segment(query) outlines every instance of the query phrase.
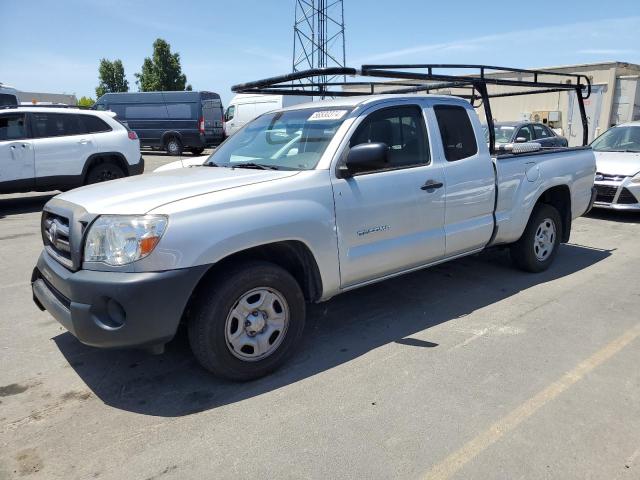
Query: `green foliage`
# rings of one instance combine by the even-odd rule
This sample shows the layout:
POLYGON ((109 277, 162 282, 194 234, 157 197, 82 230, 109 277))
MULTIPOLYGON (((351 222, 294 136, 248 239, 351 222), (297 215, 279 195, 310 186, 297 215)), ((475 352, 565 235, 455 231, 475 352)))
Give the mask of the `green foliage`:
POLYGON ((135 74, 140 91, 174 91, 191 90, 191 86, 187 84, 186 76, 182 73, 179 53, 171 53, 171 49, 169 43, 162 39, 158 38, 153 45, 153 54, 152 58, 146 57, 143 63, 141 72, 135 74))
POLYGON ((96 88, 96 94, 98 98, 106 93, 119 92, 127 92, 129 88, 128 82, 125 76, 124 68, 121 60, 118 59, 111 61, 104 58, 100 60, 99 71, 99 84, 96 88))
POLYGON ((77 105, 81 107, 87 107, 87 108, 91 107, 95 104, 95 100, 89 97, 82 96, 77 102, 77 105))

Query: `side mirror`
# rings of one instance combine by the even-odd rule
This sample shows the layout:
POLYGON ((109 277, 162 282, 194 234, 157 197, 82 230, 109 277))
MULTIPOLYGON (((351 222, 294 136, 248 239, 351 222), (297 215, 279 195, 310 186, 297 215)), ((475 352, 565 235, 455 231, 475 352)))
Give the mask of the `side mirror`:
POLYGON ((516 139, 516 143, 526 143, 527 141, 528 140, 524 137, 517 137, 516 139))
POLYGON ((385 168, 389 166, 388 157, 389 146, 384 143, 364 143, 352 147, 349 152, 345 164, 341 169, 343 178, 347 178, 361 172, 373 171, 385 168))

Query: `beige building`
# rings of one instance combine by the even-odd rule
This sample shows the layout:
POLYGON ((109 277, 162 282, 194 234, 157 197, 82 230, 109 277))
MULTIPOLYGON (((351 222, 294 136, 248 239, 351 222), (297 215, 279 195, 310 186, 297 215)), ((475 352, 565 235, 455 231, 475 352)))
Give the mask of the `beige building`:
MULTIPOLYGON (((592 93, 589 99, 585 99, 585 108, 589 123, 589 142, 613 125, 640 119, 640 65, 618 62, 599 63, 545 68, 540 69, 554 72, 586 75, 592 81, 592 93)), ((523 119, 541 121, 561 130, 562 134, 568 138, 570 146, 580 145, 582 141, 582 126, 575 92, 555 92, 531 95, 491 99, 492 116, 497 121, 511 121, 523 119)), ((489 86, 490 93, 513 91, 513 87, 489 86)), ((538 81, 558 82, 558 77, 540 75, 538 81)), ((478 112, 485 119, 481 107, 478 112)), ((527 74, 520 77, 527 80, 527 74)), ((514 78, 510 76, 504 75, 503 78, 514 78)))

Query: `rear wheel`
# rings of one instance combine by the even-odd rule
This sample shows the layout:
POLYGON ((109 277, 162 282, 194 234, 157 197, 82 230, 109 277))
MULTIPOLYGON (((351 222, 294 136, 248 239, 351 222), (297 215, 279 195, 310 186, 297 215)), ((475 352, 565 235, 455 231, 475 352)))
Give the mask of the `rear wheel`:
POLYGON ((536 273, 546 270, 552 263, 557 253, 562 235, 562 225, 559 213, 553 206, 545 204, 539 204, 534 209, 522 237, 512 245, 510 251, 511 257, 516 266, 523 270, 536 273))
POLYGON ((122 178, 125 176, 124 172, 121 167, 114 163, 107 161, 91 167, 86 178, 85 184, 91 184, 122 178))
POLYGON ((279 367, 291 354, 299 342, 305 324, 305 303, 303 294, 297 282, 287 271, 276 265, 262 261, 244 263, 226 272, 224 276, 210 281, 200 288, 200 297, 196 302, 189 321, 189 336, 191 347, 196 357, 204 367, 219 376, 238 381, 244 381, 262 377, 279 367))
POLYGON ((181 141, 176 137, 170 137, 165 144, 165 149, 169 155, 178 156, 182 154, 183 148, 181 141))

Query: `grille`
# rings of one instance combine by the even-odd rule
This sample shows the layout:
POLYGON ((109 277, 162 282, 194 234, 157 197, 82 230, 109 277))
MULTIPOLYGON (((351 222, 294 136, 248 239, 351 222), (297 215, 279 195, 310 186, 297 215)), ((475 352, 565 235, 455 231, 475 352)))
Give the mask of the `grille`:
MULTIPOLYGON (((602 173, 598 172, 595 176, 602 176, 601 180, 604 181, 611 181, 618 182, 622 181, 627 177, 623 175, 618 175, 602 173)), ((600 180, 599 178, 596 180, 600 180)))
POLYGON ((70 233, 69 220, 65 217, 48 212, 43 212, 42 223, 42 234, 45 247, 49 253, 53 255, 58 261, 68 268, 72 268, 73 264, 71 254, 70 233))
POLYGON ((596 200, 598 202, 609 203, 613 203, 614 198, 617 192, 617 187, 613 186, 601 185, 596 185, 596 189, 597 193, 596 200))
POLYGON ((623 188, 618 199, 618 204, 634 204, 638 203, 638 201, 635 197, 627 188, 623 188))

